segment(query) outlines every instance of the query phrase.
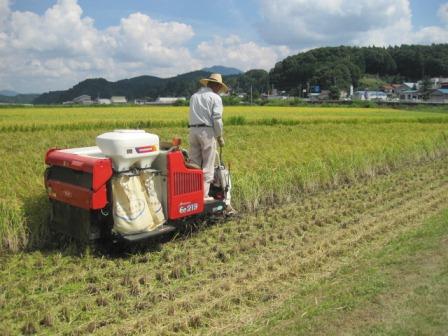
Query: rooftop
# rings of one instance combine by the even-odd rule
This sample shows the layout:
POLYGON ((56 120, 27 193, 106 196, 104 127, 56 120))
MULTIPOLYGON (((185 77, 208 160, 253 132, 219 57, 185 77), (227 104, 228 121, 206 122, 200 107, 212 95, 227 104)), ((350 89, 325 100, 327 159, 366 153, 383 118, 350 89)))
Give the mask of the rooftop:
POLYGON ((416 90, 404 90, 406 91, 402 91, 401 94, 412 94, 421 95, 420 91, 416 90))
POLYGON ((448 96, 448 88, 443 88, 435 90, 443 94, 447 94, 448 96))

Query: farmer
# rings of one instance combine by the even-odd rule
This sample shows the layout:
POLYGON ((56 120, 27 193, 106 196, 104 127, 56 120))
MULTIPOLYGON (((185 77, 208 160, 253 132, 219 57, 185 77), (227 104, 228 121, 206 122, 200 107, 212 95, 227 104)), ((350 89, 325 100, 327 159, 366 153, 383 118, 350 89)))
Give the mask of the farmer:
POLYGON ((223 114, 223 107, 222 100, 218 93, 228 91, 228 87, 223 83, 221 74, 212 74, 207 78, 201 79, 200 82, 203 86, 190 98, 189 119, 189 130, 190 128, 189 139, 190 146, 189 155, 191 161, 202 168, 204 172, 204 194, 206 200, 210 200, 209 194, 210 184, 214 178, 214 166, 216 147, 215 138, 221 148, 224 146, 222 114, 223 114))

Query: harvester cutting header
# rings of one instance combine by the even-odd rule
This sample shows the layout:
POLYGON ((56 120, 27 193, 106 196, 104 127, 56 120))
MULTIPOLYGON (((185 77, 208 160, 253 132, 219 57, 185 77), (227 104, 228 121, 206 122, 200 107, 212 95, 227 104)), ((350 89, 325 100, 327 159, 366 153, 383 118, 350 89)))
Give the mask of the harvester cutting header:
POLYGON ((220 155, 216 152, 215 176, 208 195, 204 195, 204 181, 203 170, 188 163, 188 154, 179 147, 180 139, 176 139, 171 143, 159 143, 159 136, 140 130, 118 130, 99 135, 96 139, 97 146, 68 149, 51 149, 47 152, 45 161, 48 166, 45 176, 45 184, 51 204, 51 228, 82 241, 94 240, 101 238, 134 242, 170 232, 192 220, 202 217, 224 215, 226 208, 230 206, 230 176, 227 169, 220 161, 220 155))

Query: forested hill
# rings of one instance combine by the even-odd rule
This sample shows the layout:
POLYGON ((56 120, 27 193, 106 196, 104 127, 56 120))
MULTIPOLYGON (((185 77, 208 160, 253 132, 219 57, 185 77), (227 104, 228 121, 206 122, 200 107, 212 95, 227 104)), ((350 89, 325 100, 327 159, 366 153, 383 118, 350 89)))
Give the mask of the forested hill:
POLYGON ((0 104, 30 104, 40 95, 38 94, 17 94, 13 96, 9 95, 0 95, 0 104))
POLYGON ((166 96, 189 96, 198 86, 198 79, 209 76, 209 72, 201 71, 196 71, 165 79, 152 76, 143 76, 122 80, 115 82, 110 82, 103 78, 89 79, 82 81, 69 90, 61 91, 54 91, 43 94, 33 101, 36 104, 59 104, 73 99, 84 94, 89 95, 93 98, 99 97, 104 98, 109 98, 112 96, 126 96, 129 101, 138 98, 166 96))
POLYGON ((415 81, 427 77, 448 77, 448 44, 426 45, 405 45, 385 48, 373 47, 329 47, 314 49, 307 52, 288 57, 282 61, 277 63, 270 73, 270 82, 280 89, 289 91, 300 90, 310 85, 319 85, 323 88, 335 86, 341 89, 346 89, 353 84, 356 88, 360 79, 366 74, 375 75, 389 82, 415 81))
MULTIPOLYGON (((244 73, 224 76, 224 81, 237 92, 249 93, 251 89, 256 95, 270 90, 273 86, 278 89, 287 91, 293 95, 300 95, 303 89, 318 84, 323 90, 333 87, 348 90, 351 84, 357 89, 360 84, 360 80, 367 75, 373 75, 385 82, 398 83, 405 81, 415 81, 428 77, 448 77, 448 44, 436 44, 428 46, 416 45, 405 45, 397 47, 380 48, 376 47, 328 47, 315 49, 289 57, 278 63, 269 73, 264 70, 250 70, 244 73)), ((33 102, 37 104, 59 104, 84 94, 89 95, 93 98, 99 97, 106 98, 113 96, 126 96, 129 101, 138 98, 150 97, 154 99, 160 96, 182 96, 189 97, 199 86, 198 80, 209 75, 208 69, 204 69, 164 79, 152 76, 144 76, 112 82, 102 79, 88 79, 65 91, 56 91, 43 94, 33 102)))
POLYGON ((65 101, 70 101, 77 97, 85 94, 93 97, 109 98, 112 96, 125 96, 130 101, 139 98, 150 98, 154 99, 162 96, 183 97, 189 97, 200 87, 199 79, 204 78, 209 76, 211 72, 206 70, 224 70, 225 73, 235 73, 231 75, 224 76, 224 81, 230 86, 241 92, 249 92, 252 85, 254 92, 266 92, 269 87, 269 83, 268 72, 264 70, 251 70, 245 73, 235 74, 237 69, 222 67, 218 69, 216 67, 182 74, 175 77, 164 79, 152 76, 143 76, 112 82, 102 78, 90 79, 85 80, 79 83, 69 90, 48 92, 41 95, 34 100, 34 104, 60 104, 65 101))

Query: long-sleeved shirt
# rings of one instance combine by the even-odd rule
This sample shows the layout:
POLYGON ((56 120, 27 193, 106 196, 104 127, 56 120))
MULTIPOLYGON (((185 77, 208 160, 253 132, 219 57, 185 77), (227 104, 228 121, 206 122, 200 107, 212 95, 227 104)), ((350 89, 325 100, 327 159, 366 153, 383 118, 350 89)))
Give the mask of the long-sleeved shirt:
POLYGON ((215 137, 221 136, 223 132, 223 124, 222 120, 223 108, 222 99, 218 94, 214 93, 212 89, 208 87, 202 87, 199 91, 192 95, 190 100, 189 117, 189 125, 197 125, 204 124, 214 128, 215 137))

